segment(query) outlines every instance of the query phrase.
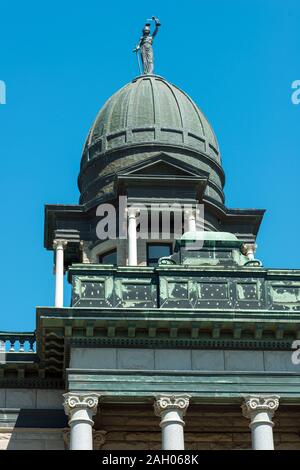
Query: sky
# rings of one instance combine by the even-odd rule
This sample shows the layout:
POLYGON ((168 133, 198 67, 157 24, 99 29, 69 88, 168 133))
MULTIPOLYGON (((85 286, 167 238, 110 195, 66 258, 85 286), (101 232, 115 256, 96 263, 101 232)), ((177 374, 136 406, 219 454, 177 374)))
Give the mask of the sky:
MULTIPOLYGON (((231 208, 265 208, 266 213, 257 241, 257 256, 267 268, 300 268, 299 232, 300 106, 292 103, 292 83, 300 78, 300 0, 164 0, 147 2, 115 0, 111 2, 88 0, 84 2, 55 0, 16 2, 0 0, 1 29, 0 80, 6 84, 6 104, 0 104, 1 205, 2 209, 0 239, 2 267, 1 272, 1 331, 32 331, 35 327, 35 306, 53 306, 54 298, 53 254, 43 248, 44 208, 45 203, 77 203, 79 196, 77 184, 81 154, 85 138, 96 114, 108 97, 138 74, 136 58, 132 51, 140 36, 145 20, 153 15, 160 18, 162 26, 155 40, 155 72, 181 88, 191 96, 212 124, 220 146, 226 178, 226 205, 231 208)), ((65 306, 70 304, 69 292, 67 288, 65 306)))

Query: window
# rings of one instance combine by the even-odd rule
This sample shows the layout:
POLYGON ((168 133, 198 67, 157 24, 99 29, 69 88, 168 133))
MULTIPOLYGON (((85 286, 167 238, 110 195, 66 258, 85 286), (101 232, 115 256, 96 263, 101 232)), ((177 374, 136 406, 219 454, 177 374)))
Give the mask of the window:
POLYGON ((172 252, 172 244, 170 243, 151 243, 147 244, 147 265, 150 266, 156 266, 158 263, 159 258, 163 257, 170 256, 172 252))
POLYGON ((118 250, 114 249, 99 255, 99 263, 104 264, 109 264, 116 265, 117 263, 117 251, 118 250))

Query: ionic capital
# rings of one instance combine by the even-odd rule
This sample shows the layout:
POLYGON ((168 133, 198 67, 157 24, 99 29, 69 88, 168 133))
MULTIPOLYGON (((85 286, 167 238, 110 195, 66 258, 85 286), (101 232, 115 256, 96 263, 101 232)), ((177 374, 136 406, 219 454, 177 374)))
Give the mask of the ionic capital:
POLYGON ((99 398, 99 394, 95 393, 74 393, 70 392, 63 395, 64 397, 64 410, 67 415, 71 415, 74 411, 79 410, 90 410, 93 415, 97 413, 98 404, 99 398))
POLYGON ((154 408, 156 416, 161 416, 164 412, 169 411, 179 411, 182 417, 184 416, 189 405, 190 395, 184 394, 182 395, 157 395, 154 404, 154 408))
POLYGON ((127 208, 126 207, 126 211, 129 219, 134 219, 139 215, 140 211, 139 207, 131 206, 127 208))
POLYGON ((189 218, 191 217, 192 218, 196 218, 196 209, 193 209, 191 206, 190 208, 186 208, 185 211, 185 216, 189 218))
POLYGON ((244 397, 244 402, 242 406, 243 415, 247 418, 251 419, 256 412, 260 412, 264 411, 268 413, 271 418, 277 409, 279 405, 279 396, 275 395, 252 395, 244 397))
POLYGON ((63 239, 55 239, 53 242, 53 249, 56 250, 61 249, 63 250, 67 245, 67 241, 63 239))

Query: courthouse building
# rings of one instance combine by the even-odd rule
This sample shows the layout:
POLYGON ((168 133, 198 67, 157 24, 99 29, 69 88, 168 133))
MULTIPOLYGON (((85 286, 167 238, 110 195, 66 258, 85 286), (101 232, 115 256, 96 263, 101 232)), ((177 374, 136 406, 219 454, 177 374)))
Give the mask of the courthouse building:
MULTIPOLYGON (((217 139, 210 124, 199 108, 185 92, 158 75, 144 74, 135 78, 109 98, 99 112, 88 134, 82 155, 79 178, 80 200, 78 204, 45 206, 45 249, 54 251, 55 271, 55 304, 36 308, 36 328, 34 332, 1 332, 1 339, 6 344, 0 369, 0 444, 3 449, 191 449, 282 449, 300 449, 300 367, 292 357, 292 343, 300 337, 300 270, 268 269, 255 256, 255 242, 264 213, 261 209, 235 209, 226 207, 223 189, 225 180, 217 139), (98 228, 104 216, 103 207, 114 207, 117 217, 116 236, 100 240, 98 228), (151 220, 151 208, 155 203, 161 215, 157 234, 139 238, 141 212, 151 220), (183 229, 180 237, 161 238, 163 216, 170 215, 171 227, 182 207, 189 208, 180 215, 183 229), (65 274, 72 288, 71 299, 64 305, 63 287, 65 274), (197 209, 204 205, 204 217, 198 220, 197 209), (126 201, 126 207, 120 208, 120 200, 126 201)), ((288 236, 280 248, 288 249, 288 236)))

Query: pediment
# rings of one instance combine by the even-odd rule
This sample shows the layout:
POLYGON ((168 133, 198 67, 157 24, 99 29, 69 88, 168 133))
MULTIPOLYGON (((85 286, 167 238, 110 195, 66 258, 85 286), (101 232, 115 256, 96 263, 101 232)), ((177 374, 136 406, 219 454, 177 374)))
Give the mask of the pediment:
POLYGON ((207 173, 202 171, 202 172, 192 167, 185 162, 171 156, 164 154, 160 154, 155 157, 150 158, 147 160, 131 166, 127 168, 118 174, 124 176, 159 176, 166 177, 171 176, 191 178, 192 177, 208 177, 207 173))

